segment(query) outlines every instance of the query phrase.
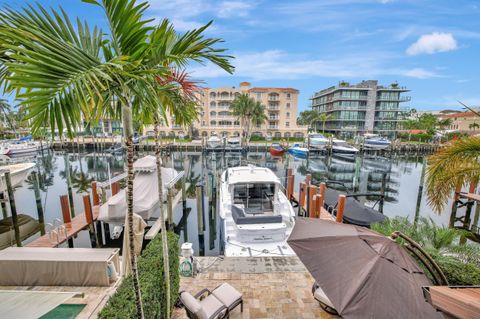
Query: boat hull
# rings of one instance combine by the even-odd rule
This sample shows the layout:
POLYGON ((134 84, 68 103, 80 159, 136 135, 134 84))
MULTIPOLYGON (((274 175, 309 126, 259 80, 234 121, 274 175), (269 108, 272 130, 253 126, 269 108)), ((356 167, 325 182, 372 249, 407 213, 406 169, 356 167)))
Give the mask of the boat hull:
POLYGON ((282 156, 284 154, 285 150, 282 149, 270 148, 270 151, 271 155, 276 156, 282 156))

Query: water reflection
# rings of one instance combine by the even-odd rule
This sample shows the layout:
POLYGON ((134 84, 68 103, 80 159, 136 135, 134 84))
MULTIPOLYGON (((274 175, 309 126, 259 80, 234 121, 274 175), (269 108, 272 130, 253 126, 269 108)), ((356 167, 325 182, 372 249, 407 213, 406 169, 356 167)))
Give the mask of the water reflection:
MULTIPOLYGON (((231 153, 172 152, 163 157, 165 165, 185 172, 187 185, 186 190, 186 202, 174 208, 174 229, 180 236, 181 242, 189 241, 194 243, 195 253, 207 255, 217 255, 222 251, 223 233, 216 209, 217 203, 217 183, 221 172, 227 168, 251 163, 272 169, 283 182, 288 168, 293 168, 295 176, 295 191, 298 192, 299 183, 308 174, 312 174, 313 182, 330 181, 330 187, 351 192, 363 193, 380 192, 384 187, 386 195, 384 209, 384 214, 388 216, 408 216, 413 219, 416 213, 421 216, 432 217, 437 223, 448 225, 449 209, 441 215, 434 214, 426 203, 425 196, 419 196, 420 183, 424 162, 421 156, 386 157, 360 156, 353 157, 341 156, 323 156, 299 159, 287 154, 283 157, 272 157, 269 152, 231 153), (196 193, 199 185, 204 192, 203 214, 199 214, 196 193)), ((91 180, 104 181, 124 172, 126 162, 123 156, 99 153, 61 153, 45 152, 35 158, 28 158, 24 161, 34 161, 40 195, 40 199, 44 214, 45 223, 52 223, 55 218, 61 218, 59 196, 67 194, 67 176, 70 177, 75 212, 83 212, 82 195, 90 191, 91 180)), ((38 219, 34 190, 34 177, 31 173, 24 183, 15 192, 18 211, 38 219)), ((88 232, 82 232, 75 240, 75 247, 90 247, 88 232)), ((140 156, 149 154, 145 151, 140 156)))

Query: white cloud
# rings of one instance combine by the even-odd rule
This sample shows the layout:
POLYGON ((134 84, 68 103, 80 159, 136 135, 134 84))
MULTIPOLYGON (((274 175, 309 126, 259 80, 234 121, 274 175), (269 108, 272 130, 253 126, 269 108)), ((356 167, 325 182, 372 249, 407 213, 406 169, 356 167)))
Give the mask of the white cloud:
MULTIPOLYGON (((237 58, 231 62, 236 68, 234 75, 240 77, 255 80, 301 79, 319 77, 335 78, 372 77, 384 75, 410 77, 422 79, 430 78, 440 76, 434 72, 420 68, 408 69, 386 67, 389 63, 391 57, 384 53, 378 54, 368 54, 342 57, 338 57, 330 59, 313 59, 300 55, 292 55, 280 50, 268 50, 261 52, 253 52, 232 54, 237 58)), ((211 64, 205 66, 195 67, 191 69, 193 76, 200 78, 214 78, 228 76, 228 74, 219 68, 211 64)))
POLYGON ((253 2, 242 1, 222 1, 219 5, 215 10, 218 16, 218 17, 225 18, 234 17, 232 16, 242 17, 247 16, 249 12, 254 6, 253 2))
POLYGON ((451 33, 444 33, 434 32, 430 34, 423 35, 414 43, 408 47, 406 53, 411 56, 421 54, 433 54, 439 52, 444 52, 451 51, 457 49, 457 43, 454 37, 451 33))

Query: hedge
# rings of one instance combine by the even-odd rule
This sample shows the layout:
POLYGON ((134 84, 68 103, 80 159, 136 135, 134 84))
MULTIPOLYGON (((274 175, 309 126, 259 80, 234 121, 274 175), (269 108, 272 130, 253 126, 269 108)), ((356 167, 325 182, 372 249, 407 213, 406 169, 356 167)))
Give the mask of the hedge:
MULTIPOLYGON (((138 260, 138 270, 145 318, 166 318, 166 297, 164 281, 162 249, 161 240, 161 236, 159 235, 147 245, 138 260)), ((99 318, 112 319, 136 318, 136 312, 135 299, 131 275, 123 279, 124 280, 99 314, 99 318)), ((178 270, 179 266, 179 260, 178 255, 179 251, 178 236, 172 232, 168 232, 168 237, 170 269, 171 291, 171 301, 172 311, 178 297, 179 285, 180 279, 178 270)))
POLYGON ((465 263, 453 257, 437 254, 431 254, 432 257, 441 269, 447 278, 450 285, 458 285, 463 286, 480 285, 480 270, 477 266, 472 263, 465 263))

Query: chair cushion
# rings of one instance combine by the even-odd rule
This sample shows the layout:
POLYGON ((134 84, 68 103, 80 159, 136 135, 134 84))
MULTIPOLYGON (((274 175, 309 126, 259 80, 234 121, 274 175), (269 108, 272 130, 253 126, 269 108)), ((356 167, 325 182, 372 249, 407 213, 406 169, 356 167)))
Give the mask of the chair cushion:
POLYGON ((241 299, 242 299, 242 294, 233 287, 227 283, 224 283, 218 287, 214 290, 213 289, 212 294, 216 296, 226 307, 231 308, 232 304, 241 299))
POLYGON ((316 289, 314 293, 314 298, 324 304, 334 309, 335 308, 329 299, 324 292, 320 287, 316 289))
POLYGON ((197 316, 199 312, 200 312, 202 307, 201 305, 196 298, 189 293, 187 292, 182 292, 180 296, 181 301, 184 306, 192 313, 196 314, 197 316))
POLYGON ((201 308, 197 315, 199 319, 208 319, 220 309, 224 306, 223 305, 214 295, 210 295, 200 301, 201 308))

